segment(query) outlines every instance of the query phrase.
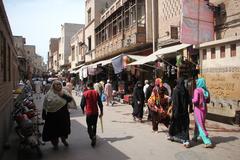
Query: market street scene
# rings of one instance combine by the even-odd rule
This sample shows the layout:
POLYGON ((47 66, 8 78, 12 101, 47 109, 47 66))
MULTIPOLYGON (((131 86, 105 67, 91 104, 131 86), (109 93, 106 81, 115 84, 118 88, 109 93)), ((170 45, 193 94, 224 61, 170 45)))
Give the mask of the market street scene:
POLYGON ((120 160, 155 160, 159 159, 180 160, 237 160, 240 155, 240 14, 240 0, 79 0, 56 0, 46 1, 40 0, 28 1, 0 0, 0 143, 0 160, 50 160, 54 159, 91 160, 99 159, 120 160))

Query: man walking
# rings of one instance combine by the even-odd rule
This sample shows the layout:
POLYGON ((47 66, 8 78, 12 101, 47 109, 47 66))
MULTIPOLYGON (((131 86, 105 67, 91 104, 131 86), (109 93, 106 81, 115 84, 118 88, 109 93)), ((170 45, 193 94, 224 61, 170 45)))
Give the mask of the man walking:
POLYGON ((81 106, 83 113, 86 113, 86 119, 88 131, 89 136, 91 140, 91 146, 94 147, 95 147, 96 143, 96 133, 98 116, 101 117, 103 116, 103 105, 101 101, 101 99, 98 93, 98 92, 93 89, 93 84, 92 82, 88 82, 87 85, 87 89, 88 90, 84 91, 81 102, 81 106), (99 115, 98 110, 98 106, 100 110, 100 115, 99 115))
POLYGON ((110 81, 111 80, 107 80, 107 84, 105 85, 104 92, 106 96, 106 106, 109 106, 109 103, 113 105, 112 99, 113 99, 112 95, 113 91, 112 89, 112 85, 110 81))

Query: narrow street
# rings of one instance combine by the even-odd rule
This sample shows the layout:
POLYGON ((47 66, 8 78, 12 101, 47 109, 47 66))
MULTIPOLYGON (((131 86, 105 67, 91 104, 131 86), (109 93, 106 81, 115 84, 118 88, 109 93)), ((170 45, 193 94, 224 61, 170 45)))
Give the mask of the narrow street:
MULTIPOLYGON (((151 128, 151 123, 147 122, 141 123, 133 121, 131 114, 131 106, 129 105, 117 103, 114 107, 104 107, 104 116, 103 118, 104 130, 103 134, 101 131, 100 122, 98 122, 97 140, 97 144, 95 148, 91 147, 87 132, 85 118, 82 114, 81 110, 71 110, 71 134, 68 139, 69 145, 68 149, 61 143, 58 151, 53 150, 51 144, 47 143, 41 147, 43 154, 43 160, 55 160, 53 159, 62 160, 68 159, 75 160, 92 160, 96 159, 101 160, 111 159, 118 160, 125 160, 129 159, 138 160, 155 160, 159 159, 178 160, 183 160, 187 159, 196 160, 210 160, 214 159, 221 160, 237 160, 240 155, 239 151, 240 145, 240 128, 237 126, 232 126, 207 120, 207 128, 211 138, 216 147, 212 149, 205 149, 202 143, 194 144, 191 148, 187 149, 182 146, 182 144, 171 142, 166 139, 167 129, 161 124, 159 128, 159 133, 152 133, 151 128)), ((3 160, 12 160, 17 159, 17 154, 18 137, 13 136, 11 148, 5 152, 3 160)), ((25 155, 22 159, 27 160, 38 159, 34 152, 29 152, 25 151, 25 155)), ((40 109, 43 97, 39 100, 34 99, 36 104, 40 109)), ((192 136, 193 126, 193 121, 191 121, 190 132, 190 136, 192 136)), ((80 101, 80 97, 75 97, 78 105, 80 101)))

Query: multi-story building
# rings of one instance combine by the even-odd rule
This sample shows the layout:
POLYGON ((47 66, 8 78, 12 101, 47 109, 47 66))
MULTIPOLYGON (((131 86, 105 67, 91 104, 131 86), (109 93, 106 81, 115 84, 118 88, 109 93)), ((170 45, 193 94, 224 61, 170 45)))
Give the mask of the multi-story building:
POLYGON ((12 123, 12 119, 11 113, 13 109, 13 97, 12 92, 16 85, 19 80, 19 76, 17 58, 17 52, 14 46, 14 44, 12 32, 9 23, 7 15, 5 11, 4 5, 2 1, 0 1, 0 56, 1 54, 0 63, 1 67, 0 68, 0 104, 1 102, 0 109, 0 158, 1 158, 3 151, 4 146, 7 141, 9 134, 11 130, 12 123))
POLYGON ((49 46, 48 59, 48 71, 52 71, 56 72, 59 71, 59 46, 60 38, 52 38, 51 37, 49 46))
POLYGON ((85 34, 84 28, 81 28, 71 39, 71 55, 69 56, 69 60, 71 63, 71 71, 75 70, 81 66, 82 66, 82 65, 85 61, 85 53, 86 49, 87 49, 85 44, 84 41, 84 32, 85 34))
POLYGON ((26 44, 26 39, 24 37, 20 36, 13 36, 15 47, 17 51, 19 65, 18 69, 19 67, 19 72, 21 80, 22 79, 26 79, 27 77, 27 61, 25 52, 24 48, 25 42, 26 44))
MULTIPOLYGON (((145 0, 130 0, 126 1, 122 0, 118 0, 109 7, 109 9, 104 12, 101 16, 101 20, 99 25, 95 28, 96 36, 96 51, 95 61, 99 60, 113 57, 122 53, 134 52, 138 51, 137 55, 141 55, 140 51, 141 52, 146 49, 149 49, 150 44, 146 40, 146 19, 145 0)), ((151 49, 150 49, 148 54, 151 53, 151 49)))
POLYGON ((34 62, 34 56, 36 53, 36 49, 35 45, 24 45, 24 48, 27 61, 27 79, 32 79, 34 66, 33 60, 34 62))
POLYGON ((82 24, 64 23, 65 24, 61 25, 61 35, 59 43, 59 63, 60 69, 68 69, 70 65, 69 64, 69 57, 71 53, 70 41, 72 37, 79 29, 84 27, 84 25, 82 24))
POLYGON ((100 13, 105 11, 105 9, 114 1, 110 0, 85 0, 85 39, 84 41, 86 45, 87 49, 85 56, 85 61, 88 62, 89 62, 96 58, 95 53, 95 49, 96 43, 95 45, 96 40, 95 39, 95 29, 98 24, 99 24, 100 20, 100 13))
POLYGON ((34 55, 33 64, 34 64, 33 67, 34 65, 33 70, 33 74, 36 76, 41 77, 44 72, 46 72, 46 70, 44 70, 44 66, 43 57, 42 57, 37 54, 34 55))
POLYGON ((200 58, 201 73, 206 79, 208 88, 211 94, 211 102, 208 108, 210 113, 229 117, 232 121, 232 117, 236 117, 238 125, 239 123, 240 116, 238 112, 236 112, 240 110, 240 87, 239 83, 240 75, 240 15, 239 11, 240 1, 232 0, 210 0, 208 6, 214 11, 215 17, 215 39, 216 40, 200 44, 197 48, 199 48, 200 58))

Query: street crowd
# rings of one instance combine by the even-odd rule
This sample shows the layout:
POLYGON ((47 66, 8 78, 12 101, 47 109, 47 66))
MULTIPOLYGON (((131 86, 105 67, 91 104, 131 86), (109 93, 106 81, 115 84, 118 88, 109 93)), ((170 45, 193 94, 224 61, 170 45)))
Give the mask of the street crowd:
MULTIPOLYGON (((135 84, 132 101, 133 113, 132 111, 133 120, 143 123, 144 105, 148 110, 147 120, 152 122, 152 127, 153 133, 158 133, 158 126, 160 122, 168 128, 168 140, 182 143, 184 147, 188 148, 191 147, 191 141, 197 141, 202 140, 206 148, 212 148, 213 146, 205 126, 205 122, 207 111, 207 105, 210 101, 210 94, 207 88, 206 83, 204 78, 198 78, 196 81, 196 86, 192 98, 185 86, 184 78, 179 78, 172 92, 167 87, 160 78, 156 78, 155 81, 151 81, 145 80, 145 86, 139 81, 135 84), (195 123, 194 134, 190 142, 189 129, 190 120, 188 115, 193 112, 195 123)), ((42 90, 45 95, 43 100, 42 117, 45 121, 42 133, 42 140, 45 142, 51 141, 54 149, 58 151, 59 138, 66 147, 68 146, 67 138, 71 132, 70 127, 70 117, 69 108, 76 108, 77 105, 72 95, 73 84, 69 81, 67 82, 55 79, 49 84, 36 79, 32 85, 28 80, 27 85, 31 86, 34 85, 37 98, 41 98, 38 95, 42 90)), ((89 81, 85 84, 82 90, 80 106, 83 112, 86 116, 87 129, 91 142, 91 146, 95 148, 96 142, 96 135, 98 118, 102 118, 103 114, 103 101, 106 101, 106 106, 114 105, 113 98, 115 93, 112 89, 111 81, 108 79, 105 85, 103 81, 94 84, 93 82, 89 81)))

